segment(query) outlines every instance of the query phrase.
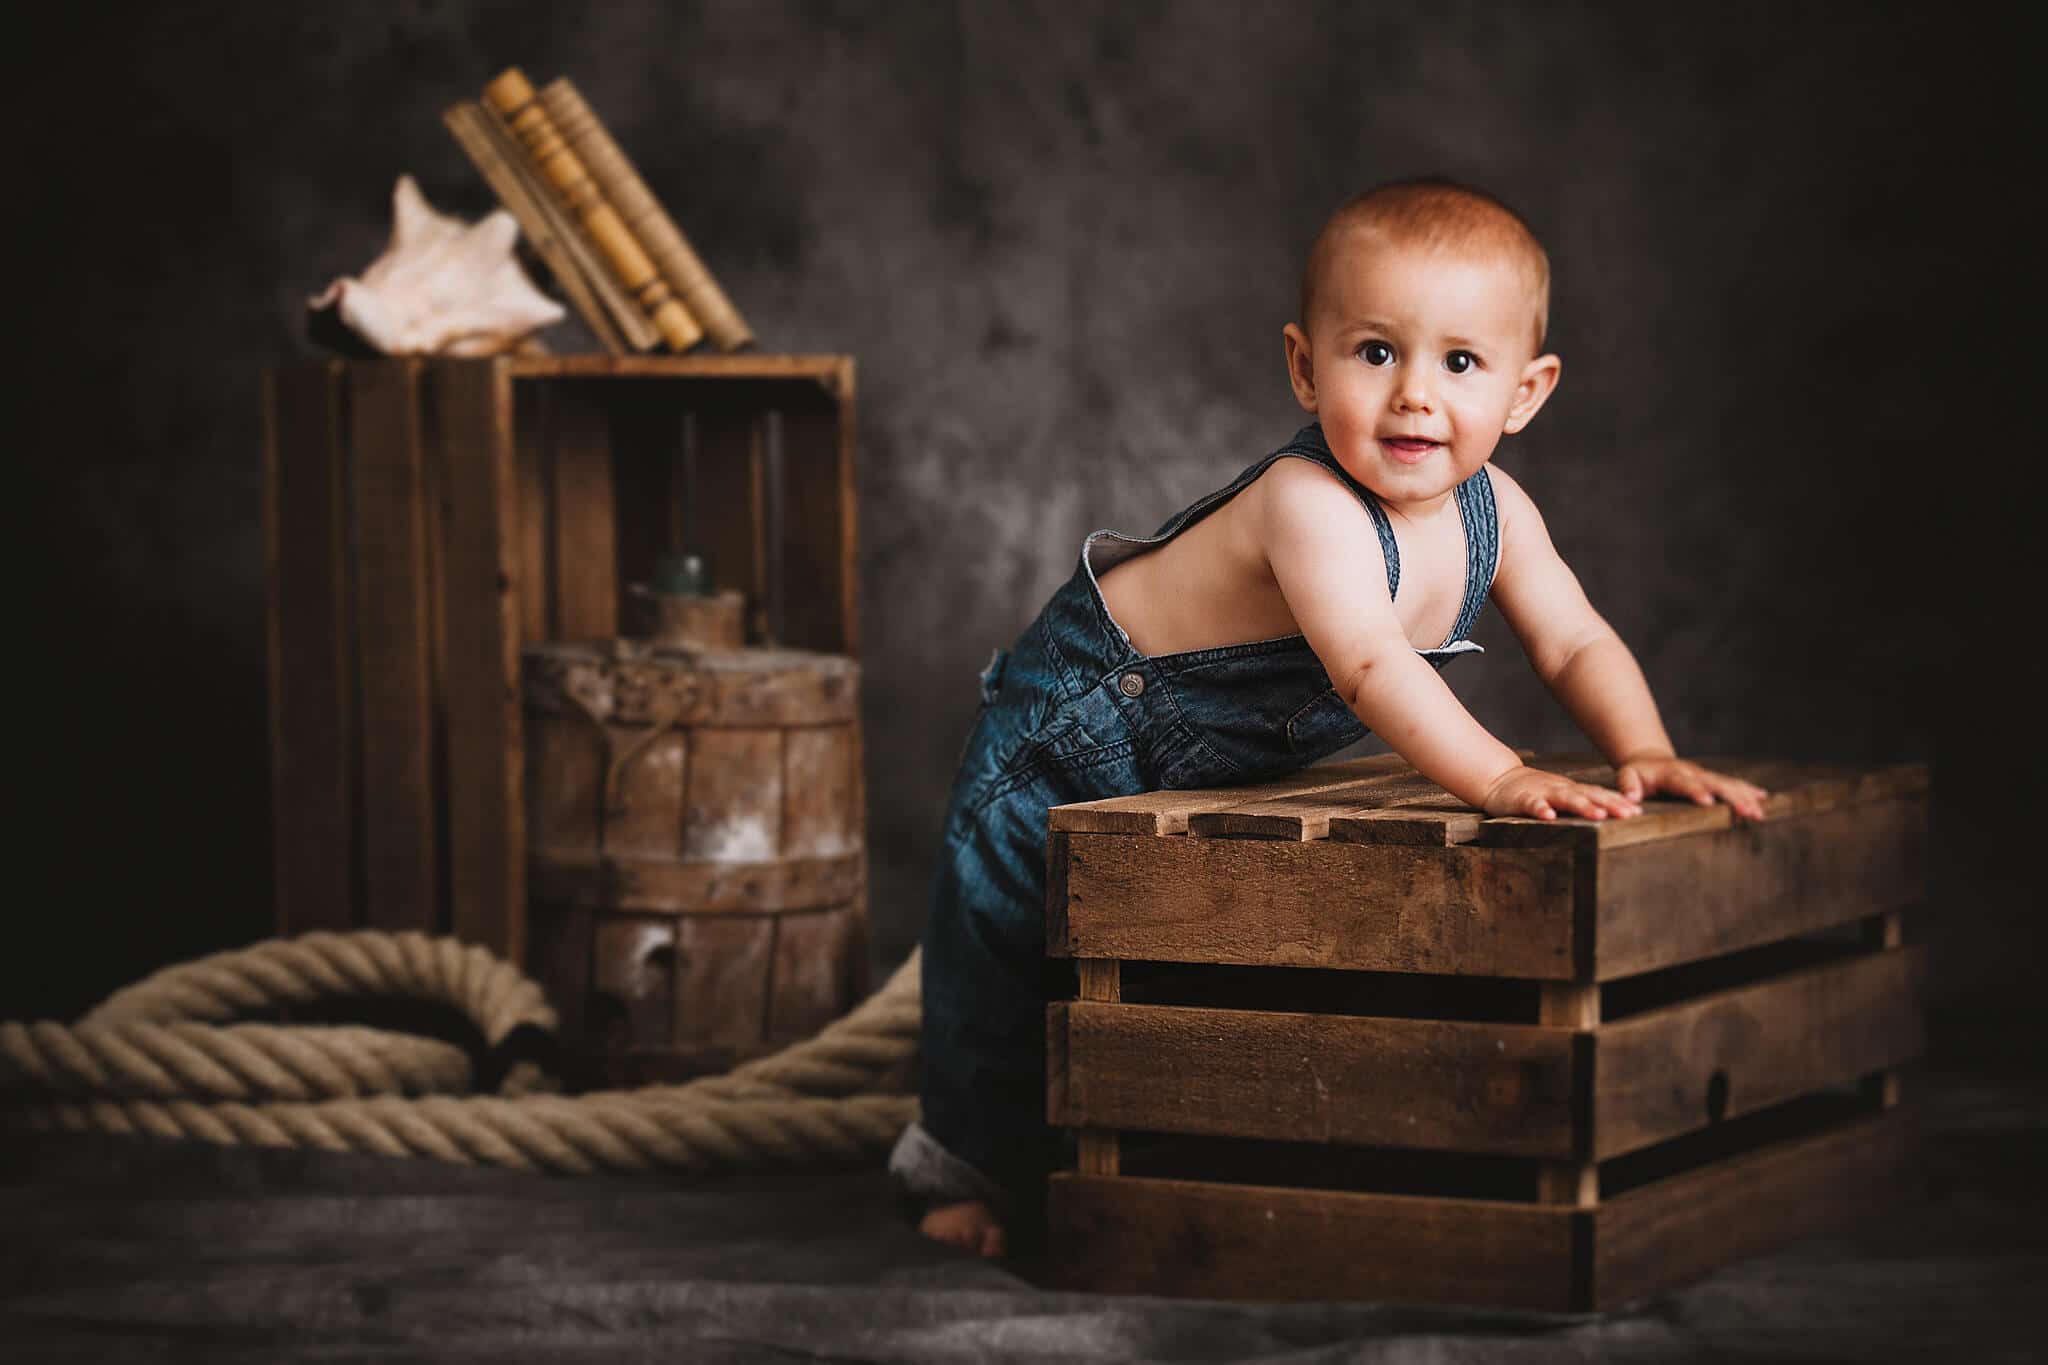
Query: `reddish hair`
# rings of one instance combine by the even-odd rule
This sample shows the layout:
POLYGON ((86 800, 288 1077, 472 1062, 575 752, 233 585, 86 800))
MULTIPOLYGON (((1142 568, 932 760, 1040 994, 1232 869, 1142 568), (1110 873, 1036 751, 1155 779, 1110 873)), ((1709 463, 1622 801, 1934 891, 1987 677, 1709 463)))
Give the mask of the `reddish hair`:
POLYGON ((1546 337, 1550 274, 1547 252, 1522 218, 1493 196, 1448 180, 1433 178, 1390 182, 1357 194, 1340 206, 1325 223, 1310 250, 1301 280, 1300 323, 1306 329, 1312 308, 1345 243, 1360 234, 1384 243, 1480 253, 1509 259, 1523 276, 1534 300, 1534 345, 1539 352, 1546 337))

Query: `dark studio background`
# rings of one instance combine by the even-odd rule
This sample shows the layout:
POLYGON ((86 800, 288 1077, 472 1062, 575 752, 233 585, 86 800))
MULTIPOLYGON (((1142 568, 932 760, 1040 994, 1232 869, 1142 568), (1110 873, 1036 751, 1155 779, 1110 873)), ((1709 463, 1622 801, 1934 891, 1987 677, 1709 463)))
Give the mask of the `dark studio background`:
MULTIPOLYGON (((2017 852, 2039 826, 2035 575, 2039 437, 2024 416, 2039 307, 2015 215, 2039 145, 2020 119, 2019 41, 1998 10, 1951 6, 1505 7, 1447 4, 242 4, 70 9, 19 43, 16 227, 16 513, 30 548, 15 583, 33 626, 16 665, 15 865, 29 867, 0 959, 0 1017, 69 1016, 146 970, 270 930, 258 383, 263 366, 303 353, 302 298, 382 249, 393 179, 411 171, 437 207, 475 217, 495 205, 437 117, 508 63, 578 81, 772 351, 847 351, 858 358, 865 691, 877 965, 893 964, 916 938, 935 826, 982 665, 1065 576, 1088 529, 1147 530, 1295 430, 1279 346, 1303 250, 1326 211, 1365 183, 1436 171, 1489 187, 1523 210, 1552 251, 1563 388, 1541 419, 1497 458, 1532 490, 1562 550, 1643 662, 1680 749, 1935 763, 1935 899, 1907 931, 1930 942, 1941 1027, 1977 1046, 2038 1028, 2039 897, 2017 852)), ((1516 745, 1580 746, 1495 617, 1449 680, 1483 721, 1516 745)), ((559 351, 591 348, 574 323, 549 334, 559 351)))

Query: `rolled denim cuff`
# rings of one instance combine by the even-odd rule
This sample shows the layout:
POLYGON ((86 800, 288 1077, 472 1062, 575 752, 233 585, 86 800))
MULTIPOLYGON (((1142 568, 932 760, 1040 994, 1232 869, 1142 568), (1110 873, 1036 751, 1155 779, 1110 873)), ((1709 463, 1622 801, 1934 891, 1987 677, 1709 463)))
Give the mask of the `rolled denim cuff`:
POLYGON ((905 1130, 891 1152, 887 1167, 898 1194, 914 1217, 933 1207, 970 1200, 982 1200, 1001 1210, 1009 1203, 1000 1187, 986 1175, 945 1148, 919 1122, 913 1121, 905 1130))

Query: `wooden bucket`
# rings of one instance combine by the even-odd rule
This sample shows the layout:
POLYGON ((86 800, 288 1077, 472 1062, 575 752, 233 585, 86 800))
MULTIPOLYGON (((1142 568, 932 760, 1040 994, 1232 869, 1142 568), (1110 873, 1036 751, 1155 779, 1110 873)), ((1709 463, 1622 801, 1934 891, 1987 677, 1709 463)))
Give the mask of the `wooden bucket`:
POLYGON ((524 652, 530 912, 529 967, 561 1011, 571 1073, 586 1084, 637 1085, 704 1075, 807 1036, 843 1013, 866 983, 865 864, 857 664, 843 656, 770 648, 706 648, 622 639, 537 645, 524 652))

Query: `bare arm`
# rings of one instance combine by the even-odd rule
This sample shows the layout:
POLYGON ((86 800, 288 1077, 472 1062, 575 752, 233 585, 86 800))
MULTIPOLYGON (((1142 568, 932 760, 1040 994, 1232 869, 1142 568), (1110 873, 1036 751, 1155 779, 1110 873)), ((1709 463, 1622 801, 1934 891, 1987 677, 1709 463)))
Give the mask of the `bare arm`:
POLYGON ((1636 800, 1655 790, 1673 791, 1703 802, 1719 797, 1752 818, 1761 818, 1763 790, 1677 759, 1643 672, 1632 652, 1591 604, 1576 577, 1555 550, 1540 513, 1517 482, 1496 468, 1492 474, 1501 516, 1502 551, 1491 597, 1524 649, 1535 672, 1617 772, 1622 794, 1636 800))
POLYGON ((1282 460, 1260 480, 1259 529, 1268 563, 1300 629, 1358 718, 1426 776, 1468 803, 1498 813, 1523 813, 1547 817, 1561 809, 1593 818, 1633 812, 1618 794, 1556 778, 1539 790, 1521 790, 1516 775, 1529 773, 1516 754, 1472 718, 1432 666, 1417 654, 1398 621, 1388 589, 1384 556, 1368 515, 1349 491, 1327 473, 1302 461, 1282 460))

